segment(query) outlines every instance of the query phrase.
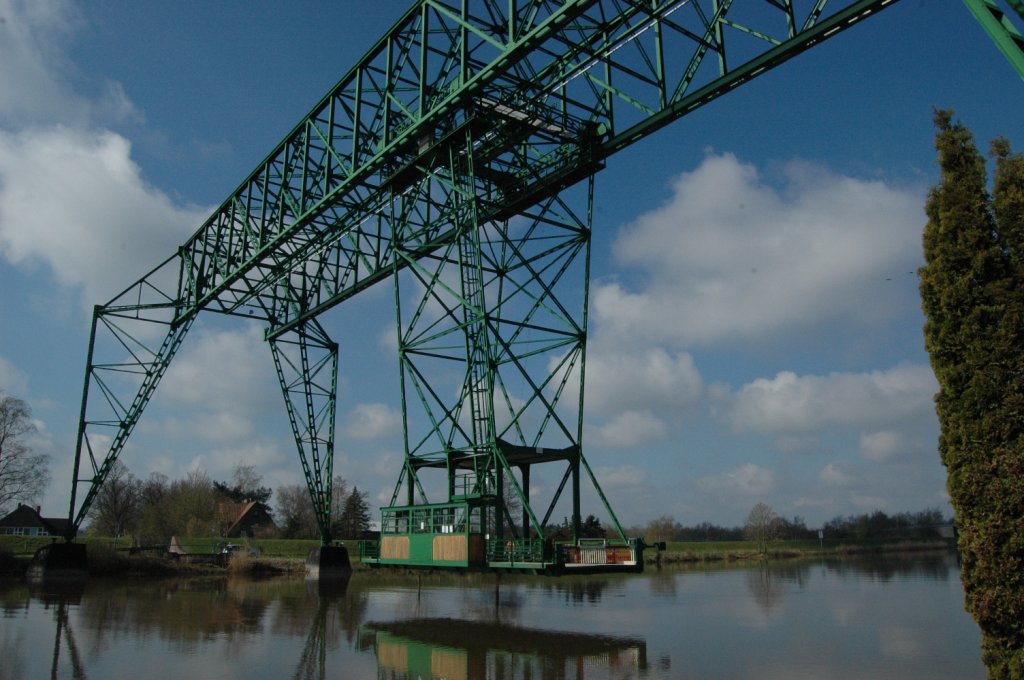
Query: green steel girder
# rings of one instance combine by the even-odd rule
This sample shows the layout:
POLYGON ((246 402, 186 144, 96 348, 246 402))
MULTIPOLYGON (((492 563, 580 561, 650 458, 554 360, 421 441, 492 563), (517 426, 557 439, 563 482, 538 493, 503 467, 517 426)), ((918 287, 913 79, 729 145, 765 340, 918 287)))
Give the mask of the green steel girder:
MULTIPOLYGON (((1003 53, 1020 76, 1024 79, 1024 36, 997 0, 964 0, 965 4, 996 45, 1003 53)), ((1005 4, 1014 10, 1021 20, 1024 21, 1024 0, 1004 0, 1005 4)))
MULTIPOLYGON (((453 2, 425 0, 414 6, 302 121, 181 249, 183 315, 206 308, 267 319, 272 337, 388 276, 396 263, 395 234, 380 216, 395 188, 391 183, 396 163, 408 162, 417 175, 431 171, 416 155, 424 141, 439 139, 478 115, 484 102, 517 116, 526 111, 549 126, 572 122, 589 124, 601 134, 600 144, 574 167, 565 164, 561 184, 584 178, 608 155, 887 6, 896 0, 571 0, 563 2, 488 0, 453 2)), ((507 211, 527 207, 531 197, 502 196, 502 187, 491 187, 507 211)), ((493 176, 506 171, 499 159, 491 159, 493 176)), ((419 240, 441 245, 431 232, 419 240)), ((541 153, 534 154, 533 168, 541 167, 541 153)), ((529 144, 545 144, 533 134, 529 144)), ((536 201, 551 192, 540 190, 536 201)))

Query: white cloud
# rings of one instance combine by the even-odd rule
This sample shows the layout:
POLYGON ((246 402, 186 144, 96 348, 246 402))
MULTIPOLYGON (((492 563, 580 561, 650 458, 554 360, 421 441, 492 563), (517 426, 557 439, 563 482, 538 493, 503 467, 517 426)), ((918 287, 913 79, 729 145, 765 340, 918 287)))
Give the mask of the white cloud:
POLYGON ((891 462, 906 457, 911 454, 919 453, 922 449, 920 441, 909 436, 904 432, 889 430, 862 433, 860 437, 860 451, 862 456, 869 460, 882 463, 891 462))
POLYGON ((186 419, 172 417, 150 425, 144 420, 140 425, 140 432, 155 432, 169 439, 198 439, 208 442, 236 442, 254 435, 254 423, 247 415, 221 410, 211 412, 200 412, 190 416, 186 419))
POLYGON ((214 479, 228 479, 238 464, 250 465, 254 467, 257 473, 262 475, 271 469, 282 466, 292 468, 294 472, 300 472, 301 468, 298 461, 298 456, 293 447, 290 451, 283 452, 275 442, 263 440, 239 443, 239 445, 213 449, 197 459, 202 461, 199 467, 206 470, 214 479), (293 454, 290 459, 286 453, 293 454))
POLYGON ((64 54, 64 48, 83 21, 73 3, 63 0, 34 1, 0 0, 0 122, 16 127, 30 121, 34 124, 62 124, 84 127, 100 123, 136 120, 141 117, 119 83, 113 82, 100 82, 98 92, 83 95, 75 91, 70 81, 77 71, 64 54))
POLYGON ((109 124, 142 119, 119 82, 99 82, 93 92, 79 93, 70 83, 82 80, 65 54, 66 43, 83 22, 73 3, 58 0, 43 3, 0 0, 0 147, 0 256, 18 266, 44 265, 63 287, 82 287, 85 308, 102 303, 171 254, 184 238, 197 228, 210 209, 176 205, 162 192, 147 183, 132 156, 131 144, 124 136, 103 128, 109 124))
POLYGON ((377 439, 398 434, 401 430, 402 421, 400 412, 383 403, 357 404, 349 413, 345 419, 343 428, 345 435, 349 438, 359 440, 377 439))
MULTIPOLYGON (((587 440, 600 447, 624 448, 666 439, 670 432, 670 424, 679 422, 684 412, 698 402, 704 391, 703 380, 690 355, 684 352, 671 353, 661 348, 637 349, 631 352, 611 350, 599 344, 588 351, 586 374, 586 411, 589 418, 587 440)), ((563 394, 562 405, 567 410, 576 409, 578 389, 571 386, 578 380, 578 369, 574 368, 573 378, 563 394)), ((559 358, 549 361, 549 368, 553 370, 559 358)))
POLYGON ((69 35, 78 21, 70 2, 19 2, 15 0, 0 0, 0 71, 0 120, 15 120, 62 115, 61 111, 81 111, 80 103, 68 95, 68 86, 57 74, 65 66, 62 54, 50 46, 69 35))
POLYGON ((118 134, 60 128, 36 129, 13 134, 0 131, 0 253, 13 264, 45 263, 61 285, 83 287, 86 305, 104 302, 175 251, 178 245, 200 224, 209 211, 205 208, 177 206, 162 192, 147 184, 132 157, 130 143, 118 134))
POLYGON ((852 493, 849 499, 850 503, 861 510, 868 511, 880 510, 885 511, 890 511, 893 505, 889 499, 878 496, 856 493, 852 493))
POLYGON ((0 356, 0 393, 4 393, 8 396, 23 398, 28 389, 28 376, 22 371, 9 362, 4 357, 0 356))
POLYGON ((236 330, 218 330, 194 329, 191 336, 187 337, 160 385, 159 395, 175 406, 189 408, 203 414, 209 424, 221 423, 229 426, 233 432, 251 431, 252 426, 239 422, 240 417, 249 421, 269 411, 279 412, 283 403, 278 384, 274 376, 270 350, 263 338, 260 328, 255 324, 247 324, 244 328, 236 330))
POLYGON ((922 417, 932 412, 932 396, 938 387, 929 366, 908 364, 869 373, 833 373, 826 376, 799 376, 791 372, 781 372, 771 379, 757 379, 739 390, 729 419, 737 430, 776 433, 806 432, 836 425, 870 427, 922 417))
POLYGON ((820 436, 804 434, 802 435, 787 435, 779 436, 775 441, 775 446, 780 452, 796 454, 820 452, 824 445, 820 436))
POLYGON ((657 413, 676 413, 696 402, 703 392, 703 381, 690 355, 683 352, 671 355, 662 348, 652 348, 633 353, 595 350, 588 352, 586 374, 586 407, 589 414, 601 416, 619 412, 623 409, 646 410, 657 413))
POLYGON ((395 322, 389 322, 386 326, 377 333, 377 346, 391 355, 397 355, 398 349, 398 335, 395 322))
POLYGON ((772 492, 775 487, 775 476, 772 471, 752 463, 748 463, 722 473, 701 477, 697 482, 697 486, 704 492, 717 496, 739 496, 748 497, 761 496, 772 492))
POLYGON ((853 480, 851 476, 843 470, 841 465, 834 463, 828 463, 821 471, 818 476, 819 481, 828 486, 848 486, 853 480))
POLYGON ((613 467, 597 467, 594 472, 602 488, 606 493, 614 490, 631 489, 640 489, 645 488, 648 482, 648 476, 646 471, 637 467, 628 465, 613 467))
POLYGON ((49 430, 45 421, 33 417, 31 420, 34 430, 26 436, 26 444, 37 453, 42 453, 50 455, 52 459, 54 454, 58 450, 52 434, 49 430))
POLYGON ((667 437, 668 429, 665 423, 647 411, 638 411, 628 410, 617 414, 600 426, 594 426, 588 429, 588 439, 596 446, 606 448, 631 448, 644 444, 662 440, 667 437))
POLYGON ((622 229, 614 247, 620 264, 635 267, 647 277, 642 287, 632 288, 616 281, 595 287, 594 310, 602 335, 624 346, 637 342, 683 346, 714 343, 723 339, 749 339, 807 330, 827 320, 862 325, 899 317, 917 308, 916 292, 886 279, 915 270, 920 260, 921 193, 895 189, 881 183, 838 176, 823 168, 795 162, 787 165, 781 176, 785 186, 779 191, 764 182, 754 167, 726 154, 707 157, 695 171, 681 175, 674 183, 674 196, 664 205, 645 214, 622 229))

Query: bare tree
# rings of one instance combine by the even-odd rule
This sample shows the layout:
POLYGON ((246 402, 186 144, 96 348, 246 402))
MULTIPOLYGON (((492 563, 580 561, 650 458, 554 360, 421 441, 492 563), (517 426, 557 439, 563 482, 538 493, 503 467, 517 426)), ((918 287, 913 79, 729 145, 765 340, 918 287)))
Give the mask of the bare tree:
POLYGON ((337 474, 333 476, 332 487, 332 496, 331 519, 332 525, 340 520, 348 495, 347 483, 342 475, 337 474))
POLYGON ((668 515, 664 515, 657 518, 650 520, 643 530, 643 534, 644 540, 651 544, 662 541, 674 541, 679 540, 679 536, 682 531, 681 524, 673 517, 668 515))
POLYGON ((142 541, 152 543, 167 542, 174 533, 174 529, 171 525, 167 510, 167 501, 169 485, 169 480, 164 474, 154 472, 145 480, 140 482, 139 518, 137 532, 142 541))
POLYGON ((315 538, 319 532, 317 520, 307 486, 303 484, 279 486, 277 490, 276 512, 278 525, 281 529, 284 538, 315 538))
POLYGON ((240 462, 235 464, 232 480, 236 488, 243 490, 258 490, 262 481, 262 476, 256 470, 255 466, 251 465, 247 465, 240 462))
POLYGON ((256 472, 256 467, 238 462, 233 470, 232 483, 213 481, 214 487, 218 493, 226 499, 238 503, 256 502, 261 505, 263 509, 269 512, 270 508, 267 504, 273 492, 271 488, 261 486, 263 476, 256 472))
POLYGON ((36 429, 31 417, 31 410, 23 400, 0 394, 0 513, 12 501, 30 501, 42 493, 49 480, 47 455, 34 452, 25 440, 36 429))
POLYGON ((92 528, 102 535, 118 538, 126 533, 133 532, 139 523, 143 489, 142 482, 136 478, 121 461, 117 461, 111 468, 106 479, 97 494, 90 510, 92 521, 92 528))
POLYGON ((744 530, 745 538, 756 543, 759 551, 763 553, 767 552, 768 543, 777 538, 779 524, 778 517, 772 507, 762 502, 760 502, 753 507, 748 515, 744 530))

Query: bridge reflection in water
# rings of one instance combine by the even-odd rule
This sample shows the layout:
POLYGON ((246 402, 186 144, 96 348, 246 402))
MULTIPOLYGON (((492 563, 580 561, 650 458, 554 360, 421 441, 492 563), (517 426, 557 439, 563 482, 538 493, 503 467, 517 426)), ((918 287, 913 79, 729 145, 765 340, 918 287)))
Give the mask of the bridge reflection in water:
POLYGON ((374 647, 378 662, 378 678, 464 680, 472 678, 491 678, 495 680, 528 677, 542 677, 548 679, 591 677, 597 672, 616 677, 633 677, 647 670, 646 641, 637 638, 538 630, 503 624, 445 618, 428 618, 365 624, 361 643, 374 647))
MULTIPOLYGON (((54 613, 55 627, 51 666, 51 678, 59 678, 58 671, 61 667, 70 668, 72 678, 79 680, 86 678, 82 659, 72 626, 69 619, 69 609, 80 606, 85 586, 80 582, 67 584, 48 584, 44 587, 34 585, 28 589, 33 598, 42 603, 44 607, 52 608, 54 613), (62 663, 62 652, 67 661, 62 663)), ((0 678, 5 674, 0 672, 0 678)))
POLYGON ((32 586, 15 578, 0 578, 0 678, 188 678, 387 678, 391 680, 487 677, 502 680, 557 678, 673 680, 696 677, 753 680, 766 677, 803 677, 953 680, 984 677, 978 628, 964 611, 955 554, 941 554, 795 562, 716 569, 667 569, 643 575, 544 579, 489 575, 357 573, 347 584, 285 579, 93 579, 76 587, 32 586))

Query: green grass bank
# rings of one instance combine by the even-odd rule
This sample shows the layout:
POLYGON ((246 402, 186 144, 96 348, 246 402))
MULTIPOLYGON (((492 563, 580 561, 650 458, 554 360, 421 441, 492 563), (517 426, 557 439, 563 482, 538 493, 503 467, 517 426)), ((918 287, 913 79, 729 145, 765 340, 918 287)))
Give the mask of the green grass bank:
MULTIPOLYGON (((204 537, 181 538, 179 544, 191 555, 199 555, 197 559, 170 559, 160 550, 129 555, 129 542, 125 539, 115 540, 108 537, 85 537, 82 542, 87 545, 91 573, 95 575, 158 575, 228 573, 256 575, 271 575, 303 572, 307 552, 319 544, 317 540, 271 539, 234 542, 243 547, 221 562, 211 562, 209 558, 217 554, 224 539, 204 537)), ((758 543, 747 541, 669 542, 663 552, 650 549, 644 554, 647 565, 692 565, 749 561, 797 559, 819 556, 849 556, 865 554, 952 550, 955 546, 947 540, 847 540, 821 542, 813 540, 773 541, 764 550, 758 543)), ((0 574, 22 574, 36 550, 54 541, 53 537, 26 537, 0 536, 0 574)), ((356 541, 346 541, 354 569, 362 570, 356 541)))

